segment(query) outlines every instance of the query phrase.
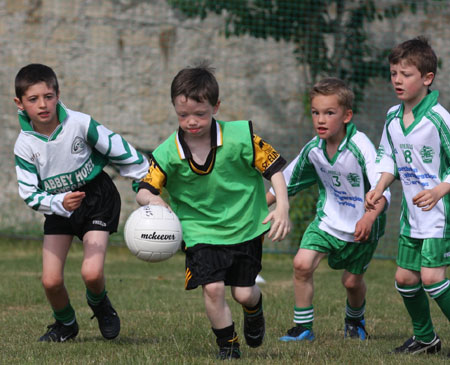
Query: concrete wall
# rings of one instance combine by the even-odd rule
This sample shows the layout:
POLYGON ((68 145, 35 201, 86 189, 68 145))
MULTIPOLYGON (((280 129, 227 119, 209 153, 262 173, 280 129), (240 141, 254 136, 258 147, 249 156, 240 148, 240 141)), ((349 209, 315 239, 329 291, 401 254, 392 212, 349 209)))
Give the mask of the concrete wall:
MULTIPOLYGON (((14 95, 13 80, 20 67, 33 62, 45 63, 53 67, 59 78, 61 89, 61 100, 70 108, 90 114, 97 120, 124 137, 136 146, 145 150, 152 150, 178 126, 169 99, 170 82, 179 69, 204 58, 210 59, 217 70, 216 75, 220 84, 222 104, 217 117, 224 120, 251 119, 254 123, 255 132, 270 142, 288 159, 293 158, 307 139, 313 135, 308 119, 304 117, 301 96, 306 84, 305 69, 296 63, 292 45, 268 40, 258 40, 247 37, 226 39, 222 33, 223 19, 217 16, 208 17, 205 21, 187 20, 168 6, 164 0, 0 0, 0 57, 2 70, 0 74, 0 105, 3 142, 0 147, 0 183, 3 187, 0 227, 26 225, 39 221, 39 215, 28 208, 18 197, 13 158, 13 145, 19 129, 13 99, 14 95)), ((442 103, 450 108, 450 96, 448 84, 449 56, 449 9, 431 9, 428 15, 411 16, 392 22, 374 23, 370 25, 372 41, 380 47, 389 46, 422 33, 428 35, 444 64, 434 85, 442 91, 442 103)), ((362 114, 355 116, 355 122, 378 144, 385 113, 388 106, 396 102, 387 80, 379 80, 369 89, 362 114)), ((124 200, 123 216, 136 207, 128 181, 116 178, 124 200)))

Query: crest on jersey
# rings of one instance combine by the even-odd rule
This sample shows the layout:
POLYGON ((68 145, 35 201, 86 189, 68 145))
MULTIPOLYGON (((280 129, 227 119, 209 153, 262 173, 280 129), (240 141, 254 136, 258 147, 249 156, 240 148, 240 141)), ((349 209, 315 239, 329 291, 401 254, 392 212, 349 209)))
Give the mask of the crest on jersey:
POLYGON ((82 138, 77 136, 74 140, 72 144, 71 153, 73 154, 77 154, 81 152, 86 146, 85 142, 82 138))
POLYGON ((419 151, 422 158, 423 163, 432 163, 433 158, 435 153, 432 147, 428 146, 423 146, 421 150, 419 151))
POLYGON ((348 181, 351 185, 353 187, 358 187, 360 186, 360 182, 361 180, 358 174, 354 173, 349 173, 346 177, 348 181))

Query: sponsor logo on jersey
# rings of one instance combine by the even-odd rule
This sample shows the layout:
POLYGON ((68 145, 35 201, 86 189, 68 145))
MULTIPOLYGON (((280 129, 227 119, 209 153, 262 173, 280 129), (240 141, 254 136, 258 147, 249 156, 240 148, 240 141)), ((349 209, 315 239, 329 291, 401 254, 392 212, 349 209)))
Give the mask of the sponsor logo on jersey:
POLYGON ((352 187, 358 187, 360 186, 360 182, 361 180, 359 175, 355 173, 349 173, 346 178, 347 178, 348 182, 350 183, 352 187))
POLYGON ((422 158, 423 163, 432 163, 433 158, 435 153, 432 147, 428 146, 423 146, 421 150, 419 151, 422 158))
POLYGON ((82 138, 77 136, 74 140, 72 144, 71 153, 73 154, 77 154, 82 152, 86 146, 85 142, 82 138))
POLYGON ((164 241, 171 240, 175 240, 175 235, 173 234, 158 234, 155 232, 151 233, 153 234, 149 234, 143 233, 141 235, 141 239, 158 240, 164 241))
POLYGON ((104 222, 100 220, 94 220, 93 219, 92 224, 97 225, 99 225, 103 227, 106 227, 107 224, 104 222))
POLYGON ((443 254, 444 258, 450 257, 450 252, 447 252, 443 254))
POLYGON ((43 186, 45 191, 53 194, 58 193, 66 192, 75 189, 84 185, 85 184, 85 180, 91 173, 94 169, 95 165, 90 158, 80 169, 74 172, 60 175, 59 176, 51 177, 42 181, 41 184, 43 186))

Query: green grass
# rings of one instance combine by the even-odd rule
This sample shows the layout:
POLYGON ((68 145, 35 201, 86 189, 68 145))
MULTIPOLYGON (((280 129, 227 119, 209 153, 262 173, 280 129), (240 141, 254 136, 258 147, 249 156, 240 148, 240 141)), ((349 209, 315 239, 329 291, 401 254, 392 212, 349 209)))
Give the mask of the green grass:
MULTIPOLYGON (((119 337, 112 341, 103 340, 98 330, 96 320, 90 320, 91 312, 85 301, 85 291, 80 274, 82 247, 80 243, 73 244, 66 266, 66 282, 80 327, 80 333, 75 341, 62 344, 37 343, 37 339, 53 320, 40 282, 41 262, 41 245, 38 241, 1 240, 0 275, 0 364, 214 364, 217 350, 214 337, 205 314, 200 290, 184 291, 184 257, 182 253, 162 263, 145 263, 132 256, 125 247, 110 246, 105 267, 109 295, 122 320, 122 330, 119 337)), ((227 296, 241 340, 242 358, 240 364, 424 364, 443 364, 449 361, 444 357, 450 350, 450 325, 435 303, 431 303, 434 324, 443 342, 442 355, 396 356, 387 354, 392 348, 399 345, 411 335, 411 325, 401 299, 393 285, 395 262, 386 260, 374 260, 365 276, 368 287, 366 317, 368 330, 372 338, 365 342, 343 339, 343 325, 345 294, 340 281, 340 273, 328 268, 326 261, 322 262, 315 275, 315 341, 311 343, 283 343, 277 340, 292 324, 293 309, 292 272, 292 256, 265 254, 262 275, 268 282, 262 285, 267 331, 264 345, 257 349, 251 349, 244 344, 242 330, 242 309, 227 296)))

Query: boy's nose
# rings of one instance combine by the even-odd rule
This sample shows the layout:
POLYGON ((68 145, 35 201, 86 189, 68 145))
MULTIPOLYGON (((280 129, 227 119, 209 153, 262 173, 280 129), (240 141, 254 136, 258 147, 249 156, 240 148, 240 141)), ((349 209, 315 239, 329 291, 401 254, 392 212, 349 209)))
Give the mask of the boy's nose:
POLYGON ((46 104, 45 99, 41 98, 43 99, 38 99, 38 106, 41 108, 45 108, 46 106, 46 104))

